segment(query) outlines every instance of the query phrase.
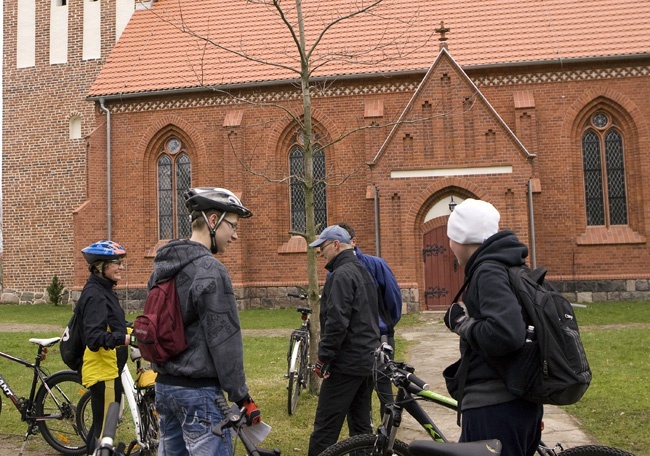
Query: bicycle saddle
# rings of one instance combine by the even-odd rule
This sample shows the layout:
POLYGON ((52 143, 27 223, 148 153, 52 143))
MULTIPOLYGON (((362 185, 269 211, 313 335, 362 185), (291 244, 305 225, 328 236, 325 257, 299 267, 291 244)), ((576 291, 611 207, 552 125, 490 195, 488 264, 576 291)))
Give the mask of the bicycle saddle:
POLYGON ((41 339, 37 338, 33 338, 29 339, 29 342, 35 344, 39 345, 43 347, 48 347, 60 341, 62 337, 53 337, 55 338, 41 339))
POLYGON ((409 446, 409 455, 414 456, 496 456, 500 455, 502 446, 500 440, 494 439, 485 441, 454 443, 442 443, 429 440, 421 440, 412 442, 409 446))

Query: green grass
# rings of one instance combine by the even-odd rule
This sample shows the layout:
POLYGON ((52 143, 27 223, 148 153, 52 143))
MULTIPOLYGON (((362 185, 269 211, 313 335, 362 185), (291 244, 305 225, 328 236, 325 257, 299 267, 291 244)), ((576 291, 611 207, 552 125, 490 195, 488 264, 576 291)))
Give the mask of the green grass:
POLYGON ((604 444, 625 449, 639 456, 650 455, 650 393, 646 383, 650 375, 650 302, 636 301, 638 302, 589 303, 586 309, 576 309, 576 317, 581 327, 582 338, 593 375, 592 382, 581 402, 564 408, 580 420, 582 427, 599 441, 604 444))
MULTIPOLYGON (((650 395, 646 379, 650 377, 650 302, 597 303, 576 311, 589 361, 593 372, 593 382, 583 399, 577 404, 565 408, 580 420, 582 427, 602 444, 620 447, 641 456, 650 454, 650 395)), ((284 337, 248 337, 244 337, 246 371, 251 392, 262 411, 263 419, 274 428, 263 444, 267 447, 279 447, 285 455, 305 455, 313 423, 317 397, 307 393, 302 395, 296 413, 292 416, 287 415, 286 370, 286 355, 288 340, 284 337)), ((29 332, 0 333, 0 351, 31 360, 35 353, 35 346, 26 341, 31 337, 46 337, 59 336, 70 315, 70 307, 55 307, 50 305, 20 306, 2 305, 0 309, 0 323, 43 324, 58 325, 62 329, 43 333, 29 332)), ((241 312, 240 317, 243 329, 291 329, 301 324, 299 314, 293 309, 255 309, 241 312)), ((27 395, 31 379, 30 370, 0 358, 0 371, 18 395, 27 395)), ((22 435, 26 427, 11 404, 5 397, 0 422, 1 433, 22 435)), ((57 349, 53 346, 45 364, 53 372, 64 368, 57 349)), ((417 325, 420 320, 419 315, 405 315, 397 329, 417 325)), ((48 448, 40 437, 32 437, 27 448, 32 451, 37 448, 48 448)), ((408 346, 405 340, 399 340, 397 358, 401 357, 408 346)), ((237 454, 243 455, 243 448, 238 448, 237 454)), ((378 415, 375 402, 375 420, 378 415)), ((134 313, 126 318, 135 318, 134 313)))

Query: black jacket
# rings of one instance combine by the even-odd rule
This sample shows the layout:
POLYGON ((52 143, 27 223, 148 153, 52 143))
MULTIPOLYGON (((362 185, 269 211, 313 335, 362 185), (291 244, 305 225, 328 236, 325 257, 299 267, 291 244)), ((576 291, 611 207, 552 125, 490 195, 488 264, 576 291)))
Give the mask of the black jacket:
POLYGON ((374 360, 373 351, 379 344, 380 334, 378 324, 377 293, 374 279, 358 260, 354 250, 350 249, 341 252, 325 266, 331 272, 328 276, 321 297, 320 316, 321 335, 318 352, 321 361, 330 363, 331 373, 341 372, 350 375, 371 375, 374 360))
POLYGON ((466 355, 467 345, 471 346, 467 379, 462 402, 462 410, 507 402, 516 398, 507 391, 499 375, 490 365, 487 360, 507 356, 522 347, 525 340, 525 326, 520 305, 510 285, 507 266, 523 265, 528 254, 528 248, 521 243, 512 231, 501 231, 486 240, 471 256, 465 268, 465 275, 472 277, 462 297, 468 314, 475 322, 468 331, 467 339, 460 338, 461 357, 466 355), (496 261, 503 264, 492 263, 496 261))

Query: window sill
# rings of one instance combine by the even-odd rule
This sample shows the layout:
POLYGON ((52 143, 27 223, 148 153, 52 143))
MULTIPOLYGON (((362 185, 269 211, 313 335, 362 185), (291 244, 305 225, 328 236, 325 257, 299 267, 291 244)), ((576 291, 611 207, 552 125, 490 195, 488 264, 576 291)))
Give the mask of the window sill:
POLYGON ((307 242, 303 237, 299 236, 292 236, 289 240, 283 244, 278 248, 278 254, 306 253, 307 249, 307 242))
POLYGON ((595 226, 587 227, 584 233, 577 237, 576 242, 579 245, 593 245, 616 244, 637 244, 646 243, 646 237, 639 234, 626 225, 618 225, 609 227, 601 226, 595 226))

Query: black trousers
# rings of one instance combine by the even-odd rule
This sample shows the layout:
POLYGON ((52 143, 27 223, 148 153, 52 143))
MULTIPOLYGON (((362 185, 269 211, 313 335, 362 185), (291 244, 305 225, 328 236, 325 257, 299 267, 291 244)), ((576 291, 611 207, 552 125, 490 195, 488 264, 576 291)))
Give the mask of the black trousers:
POLYGON ((89 387, 91 394, 91 405, 93 418, 93 422, 88 434, 87 440, 88 454, 93 454, 98 441, 101 437, 103 429, 104 422, 110 403, 115 402, 120 403, 123 389, 120 377, 115 379, 97 383, 89 387))
POLYGON ((543 413, 543 405, 518 399, 506 403, 466 410, 462 414, 462 428, 460 442, 467 442, 498 438, 503 446, 501 456, 533 456, 538 446, 541 438, 541 424, 543 413))
POLYGON ((349 432, 351 436, 372 433, 371 420, 371 397, 373 389, 372 376, 355 376, 338 373, 332 373, 330 377, 323 380, 321 387, 314 425, 314 429, 310 439, 308 456, 317 456, 327 448, 337 442, 341 430, 346 416, 348 421, 349 432))

